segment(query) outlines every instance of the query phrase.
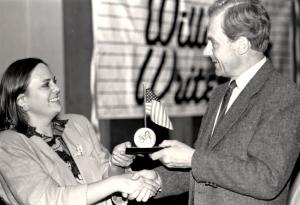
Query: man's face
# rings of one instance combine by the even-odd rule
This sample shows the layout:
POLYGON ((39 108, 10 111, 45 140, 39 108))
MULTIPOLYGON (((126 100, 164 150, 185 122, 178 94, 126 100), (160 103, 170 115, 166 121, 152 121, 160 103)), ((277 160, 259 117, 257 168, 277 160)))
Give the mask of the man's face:
POLYGON ((235 45, 234 42, 229 39, 224 33, 222 27, 223 16, 223 12, 211 17, 207 33, 208 42, 204 50, 204 55, 210 57, 215 66, 215 72, 217 76, 229 77, 235 77, 235 71, 239 64, 239 57, 236 53, 235 45))

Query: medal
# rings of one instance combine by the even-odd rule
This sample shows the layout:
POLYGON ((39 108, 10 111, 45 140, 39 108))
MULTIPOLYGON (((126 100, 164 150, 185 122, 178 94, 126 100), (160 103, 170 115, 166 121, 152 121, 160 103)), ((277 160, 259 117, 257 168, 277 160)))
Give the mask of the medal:
POLYGON ((150 148, 154 146, 156 141, 156 136, 154 132, 154 131, 149 128, 139 128, 134 135, 134 142, 136 146, 136 147, 143 148, 150 148))

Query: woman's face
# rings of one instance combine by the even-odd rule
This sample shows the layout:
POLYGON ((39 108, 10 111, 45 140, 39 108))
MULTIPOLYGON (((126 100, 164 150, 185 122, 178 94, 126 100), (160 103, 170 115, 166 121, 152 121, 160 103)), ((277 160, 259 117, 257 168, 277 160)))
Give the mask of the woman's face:
POLYGON ((34 125, 35 122, 38 122, 43 119, 47 119, 52 120, 62 109, 59 97, 60 90, 58 86, 56 85, 56 81, 55 77, 48 68, 45 64, 39 63, 34 69, 31 74, 29 81, 28 87, 24 95, 24 101, 26 104, 25 110, 31 124, 34 125))

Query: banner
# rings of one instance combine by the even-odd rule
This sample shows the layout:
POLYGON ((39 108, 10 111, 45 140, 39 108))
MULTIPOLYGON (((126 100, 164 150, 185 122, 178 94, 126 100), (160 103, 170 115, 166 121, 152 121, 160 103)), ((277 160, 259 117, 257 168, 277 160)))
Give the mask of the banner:
MULTIPOLYGON (((217 84, 213 66, 209 59, 203 56, 203 50, 206 44, 206 33, 208 20, 207 8, 214 0, 92 0, 94 47, 93 56, 91 64, 91 87, 93 102, 93 115, 95 119, 143 118, 143 83, 147 84, 164 104, 169 116, 198 116, 204 114, 211 91, 217 84)), ((271 41, 272 45, 269 54, 276 68, 289 78, 293 78, 294 72, 291 56, 291 1, 273 0, 262 1, 269 12, 272 23, 271 41)))

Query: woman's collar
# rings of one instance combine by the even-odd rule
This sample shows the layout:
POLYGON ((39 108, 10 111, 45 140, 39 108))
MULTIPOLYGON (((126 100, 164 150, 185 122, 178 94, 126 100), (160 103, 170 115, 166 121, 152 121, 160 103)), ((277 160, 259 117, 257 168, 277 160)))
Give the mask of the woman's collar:
MULTIPOLYGON (((53 135, 54 133, 54 135, 59 133, 59 134, 63 133, 63 132, 68 121, 68 119, 64 120, 56 118, 55 117, 52 121, 53 135)), ((39 136, 43 138, 46 136, 36 131, 36 127, 30 126, 32 125, 27 124, 26 127, 26 129, 22 130, 20 130, 20 132, 27 136, 29 138, 30 138, 34 135, 35 135, 39 136)))

